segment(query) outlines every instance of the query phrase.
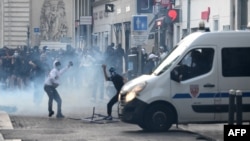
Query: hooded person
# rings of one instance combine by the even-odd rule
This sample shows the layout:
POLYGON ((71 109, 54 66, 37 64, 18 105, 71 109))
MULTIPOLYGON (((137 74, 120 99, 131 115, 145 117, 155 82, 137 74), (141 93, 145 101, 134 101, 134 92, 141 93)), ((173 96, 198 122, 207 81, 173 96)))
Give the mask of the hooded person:
POLYGON ((144 68, 144 72, 142 73, 147 74, 151 74, 156 65, 156 61, 158 58, 158 56, 152 53, 150 54, 149 55, 147 61, 144 68))
POLYGON ((116 71, 114 67, 112 67, 109 69, 110 75, 109 77, 106 70, 106 65, 103 64, 102 66, 104 75, 105 76, 105 80, 108 81, 112 81, 116 90, 116 94, 111 98, 107 105, 107 112, 108 116, 103 119, 108 120, 112 120, 112 108, 115 103, 119 101, 118 100, 119 93, 122 87, 126 81, 126 79, 122 76, 120 74, 116 73, 116 71))
POLYGON ((54 113, 53 108, 52 110, 53 101, 54 99, 57 103, 57 113, 56 117, 59 118, 64 118, 64 115, 62 114, 61 107, 62 101, 60 96, 57 90, 55 89, 59 86, 60 82, 59 79, 62 74, 72 66, 73 66, 73 63, 70 61, 67 67, 61 69, 61 64, 59 60, 56 60, 53 65, 53 69, 50 72, 45 81, 44 88, 44 89, 47 94, 49 98, 48 107, 49 115, 47 116, 51 117, 54 113))

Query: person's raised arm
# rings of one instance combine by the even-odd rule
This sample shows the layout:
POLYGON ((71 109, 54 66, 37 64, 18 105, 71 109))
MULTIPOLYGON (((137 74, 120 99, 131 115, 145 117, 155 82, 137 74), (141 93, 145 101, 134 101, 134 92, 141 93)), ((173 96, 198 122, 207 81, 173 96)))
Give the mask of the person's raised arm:
POLYGON ((108 75, 106 71, 106 65, 104 64, 103 63, 102 67, 104 75, 106 81, 108 81, 108 75))

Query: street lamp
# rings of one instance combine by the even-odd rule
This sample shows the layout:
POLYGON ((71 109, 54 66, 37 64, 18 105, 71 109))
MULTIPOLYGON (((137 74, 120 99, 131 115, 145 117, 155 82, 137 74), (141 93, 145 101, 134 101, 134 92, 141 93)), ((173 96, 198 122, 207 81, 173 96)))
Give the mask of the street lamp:
POLYGON ((160 29, 161 31, 162 22, 163 21, 160 20, 156 21, 156 24, 158 28, 158 42, 157 51, 156 49, 157 53, 158 53, 160 46, 160 29))
POLYGON ((27 25, 27 46, 29 49, 30 45, 30 27, 31 26, 27 25))

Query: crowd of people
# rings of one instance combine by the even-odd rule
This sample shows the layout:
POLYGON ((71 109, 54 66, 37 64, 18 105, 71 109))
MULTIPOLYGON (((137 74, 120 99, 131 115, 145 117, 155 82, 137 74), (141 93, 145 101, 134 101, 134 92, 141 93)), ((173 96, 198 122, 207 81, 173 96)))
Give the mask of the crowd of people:
POLYGON ((48 48, 49 47, 45 46, 41 49, 40 50, 38 46, 34 46, 33 48, 29 48, 25 46, 21 46, 16 48, 12 48, 4 47, 0 49, 0 78, 1 88, 4 89, 24 89, 30 86, 31 82, 36 82, 37 78, 43 77, 44 78, 45 77, 45 73, 49 71, 51 69, 53 60, 58 59, 63 55, 61 51, 52 50, 48 53, 48 48))
MULTIPOLYGON (((53 67, 53 63, 56 59, 61 61, 63 65, 70 60, 75 64, 71 72, 66 75, 71 77, 69 78, 73 80, 73 84, 77 87, 79 87, 84 84, 83 80, 89 83, 84 85, 96 85, 98 82, 93 82, 92 78, 97 77, 101 77, 103 71, 95 68, 100 68, 101 64, 107 64, 107 68, 112 67, 116 68, 116 72, 119 74, 124 74, 124 64, 127 60, 126 57, 126 53, 120 44, 115 45, 114 43, 111 43, 104 52, 101 52, 99 48, 94 46, 90 48, 86 49, 75 48, 70 45, 67 45, 66 49, 57 49, 59 50, 50 49, 46 46, 40 47, 36 46, 28 48, 27 46, 22 46, 15 48, 10 48, 6 47, 0 48, 0 89, 8 90, 19 89, 24 89, 28 88, 32 85, 36 88, 43 82, 46 76, 53 67), (87 77, 78 77, 83 76, 87 74, 87 77)), ((160 47, 160 54, 146 53, 145 51, 142 53, 144 58, 142 63, 143 71, 142 73, 149 73, 156 64, 159 59, 167 54, 159 56, 164 53, 164 48, 160 47)))
MULTIPOLYGON (((25 87, 29 86, 30 82, 35 81, 37 77, 44 77, 45 73, 52 69, 52 62, 56 59, 60 59, 64 62, 70 59, 73 60, 77 67, 84 67, 89 66, 93 64, 101 64, 106 63, 108 67, 112 67, 116 68, 117 73, 122 74, 125 72, 123 71, 124 65, 124 59, 126 62, 126 53, 120 44, 116 45, 112 43, 109 45, 104 53, 101 52, 98 47, 93 47, 89 49, 76 49, 68 45, 66 50, 61 49, 57 50, 51 50, 46 46, 40 48, 36 46, 29 48, 25 46, 21 46, 14 49, 12 48, 4 47, 0 49, 0 80, 1 88, 9 89, 25 89, 25 87)), ((142 73, 149 73, 152 69, 157 63, 156 62, 163 58, 166 54, 164 47, 160 47, 159 54, 151 53, 147 53, 142 50, 143 58, 142 67, 144 68, 142 73)), ((74 71, 80 71, 78 68, 74 71)))
MULTIPOLYGON (((100 51, 98 47, 94 46, 86 49, 75 48, 69 45, 64 49, 59 49, 57 50, 51 49, 47 46, 40 47, 36 46, 28 48, 27 46, 22 46, 15 48, 10 48, 6 47, 0 48, 0 88, 1 92, 12 91, 23 91, 31 89, 33 90, 33 102, 37 105, 41 104, 45 91, 49 98, 49 118, 55 113, 52 109, 52 102, 54 98, 57 103, 58 107, 56 118, 64 117, 61 111, 61 99, 59 94, 52 84, 48 82, 48 78, 53 77, 53 70, 60 70, 59 68, 55 68, 55 62, 60 62, 60 66, 67 66, 70 61, 74 65, 61 79, 62 83, 60 88, 84 91, 83 93, 93 102, 99 102, 104 99, 106 93, 111 100, 107 103, 107 119, 112 119, 111 113, 112 107, 118 100, 118 95, 121 88, 124 83, 123 80, 127 80, 127 76, 124 67, 127 60, 126 56, 132 52, 126 53, 120 44, 111 43, 104 52, 100 51), (114 86, 113 91, 106 87, 105 80, 112 82, 114 86), (109 69, 110 75, 106 74, 106 67, 109 69)), ((142 67, 144 68, 142 73, 150 73, 160 59, 167 54, 161 46, 159 54, 147 53, 141 49, 143 58, 142 67)))

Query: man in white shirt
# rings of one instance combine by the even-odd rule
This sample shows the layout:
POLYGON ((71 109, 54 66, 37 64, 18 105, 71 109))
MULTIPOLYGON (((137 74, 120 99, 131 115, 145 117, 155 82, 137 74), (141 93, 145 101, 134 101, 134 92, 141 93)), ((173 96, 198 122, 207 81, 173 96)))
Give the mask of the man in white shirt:
POLYGON ((49 98, 48 107, 49 115, 47 116, 51 117, 54 113, 53 109, 52 108, 53 101, 54 99, 57 103, 57 113, 56 117, 59 118, 64 118, 64 116, 61 111, 61 107, 62 101, 60 96, 57 90, 56 89, 59 85, 59 78, 66 70, 72 66, 73 66, 73 63, 70 61, 67 67, 61 69, 61 65, 60 61, 56 60, 54 63, 54 67, 50 72, 48 76, 45 81, 44 88, 44 89, 47 94, 49 98))

